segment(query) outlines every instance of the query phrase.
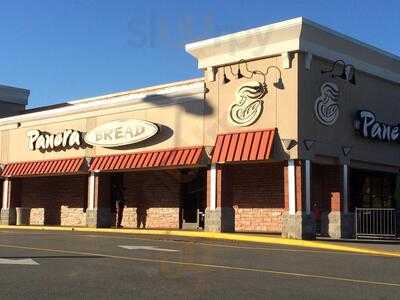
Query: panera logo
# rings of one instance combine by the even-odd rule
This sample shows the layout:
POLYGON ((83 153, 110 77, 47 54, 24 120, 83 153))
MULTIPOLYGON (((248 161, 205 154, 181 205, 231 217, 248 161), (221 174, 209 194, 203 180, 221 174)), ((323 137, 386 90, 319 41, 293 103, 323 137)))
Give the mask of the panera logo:
POLYGON ((99 126, 88 132, 85 136, 85 141, 88 145, 107 147, 118 147, 137 143, 150 138, 156 134, 159 130, 157 124, 142 120, 130 119, 128 120, 113 121, 99 126))
POLYGON ((28 140, 28 148, 32 151, 37 150, 44 151, 55 150, 61 148, 66 148, 81 147, 82 143, 82 134, 80 131, 69 129, 64 130, 64 131, 54 134, 38 131, 40 130, 31 130, 27 132, 28 140))

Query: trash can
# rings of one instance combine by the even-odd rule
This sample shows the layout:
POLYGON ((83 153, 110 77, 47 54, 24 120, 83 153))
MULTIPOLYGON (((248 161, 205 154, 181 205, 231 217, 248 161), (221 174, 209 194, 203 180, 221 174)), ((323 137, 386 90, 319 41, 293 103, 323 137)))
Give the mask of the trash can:
POLYGON ((16 207, 16 225, 29 225, 30 223, 30 208, 26 207, 16 207))

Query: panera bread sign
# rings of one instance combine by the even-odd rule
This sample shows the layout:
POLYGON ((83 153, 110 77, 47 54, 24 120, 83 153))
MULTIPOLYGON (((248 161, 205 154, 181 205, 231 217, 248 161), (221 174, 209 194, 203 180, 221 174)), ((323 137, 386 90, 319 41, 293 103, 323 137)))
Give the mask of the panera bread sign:
POLYGON ((364 138, 373 139, 385 142, 400 142, 400 124, 390 124, 377 120, 376 116, 373 112, 366 110, 359 110, 356 115, 354 126, 358 133, 364 138))
POLYGON ((130 120, 113 121, 99 126, 90 131, 85 135, 84 139, 87 144, 95 146, 110 147, 118 147, 137 143, 148 139, 158 133, 159 127, 155 124, 144 120, 128 119, 130 120))
POLYGON ((86 133, 86 134, 77 130, 67 129, 61 132, 55 134, 51 133, 43 132, 39 130, 31 130, 27 132, 28 142, 28 148, 32 151, 36 150, 43 151, 56 151, 62 149, 78 148, 83 147, 87 144, 92 146, 113 147, 123 146, 137 143, 150 138, 156 134, 159 129, 156 124, 142 120, 129 119, 127 120, 114 121, 101 125, 86 133))

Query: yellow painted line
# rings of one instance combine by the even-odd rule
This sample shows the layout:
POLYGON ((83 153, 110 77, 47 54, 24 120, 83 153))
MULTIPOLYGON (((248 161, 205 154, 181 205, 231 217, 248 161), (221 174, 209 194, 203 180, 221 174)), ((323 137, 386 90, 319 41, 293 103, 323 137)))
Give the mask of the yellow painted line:
POLYGON ((30 250, 39 251, 58 253, 69 254, 82 255, 108 258, 140 262, 168 264, 184 266, 210 268, 237 271, 242 271, 262 273, 284 276, 295 277, 310 278, 326 280, 356 283, 400 288, 400 283, 395 283, 365 280, 334 276, 313 274, 306 274, 302 273, 288 272, 266 269, 252 268, 238 267, 225 265, 207 264, 192 262, 186 262, 170 260, 154 259, 113 255, 97 253, 76 251, 45 248, 31 247, 7 244, 0 244, 0 247, 7 248, 30 250))
POLYGON ((211 239, 248 242, 289 246, 318 249, 323 250, 337 251, 371 255, 379 256, 400 257, 400 252, 382 250, 370 248, 341 245, 329 242, 319 241, 299 240, 265 236, 236 233, 226 233, 199 231, 170 230, 144 229, 125 229, 103 228, 70 227, 54 226, 26 226, 4 225, 0 225, 0 229, 40 230, 59 231, 93 232, 100 233, 117 233, 143 235, 159 235, 198 238, 206 238, 211 239))

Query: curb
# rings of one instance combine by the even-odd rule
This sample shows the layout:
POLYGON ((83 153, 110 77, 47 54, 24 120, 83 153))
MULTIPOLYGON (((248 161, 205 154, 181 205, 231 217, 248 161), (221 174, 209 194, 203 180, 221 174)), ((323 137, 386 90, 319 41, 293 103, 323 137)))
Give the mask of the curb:
POLYGON ((183 237, 200 238, 246 242, 250 242, 264 244, 269 244, 291 246, 305 248, 309 248, 360 254, 391 257, 400 257, 400 252, 388 251, 376 249, 341 245, 334 244, 329 242, 321 241, 296 240, 277 237, 259 236, 247 234, 235 233, 226 233, 199 231, 164 230, 150 229, 125 229, 103 228, 70 227, 42 226, 27 226, 5 225, 0 225, 0 229, 34 230, 53 231, 66 231, 87 232, 104 233, 150 235, 159 235, 183 237))

